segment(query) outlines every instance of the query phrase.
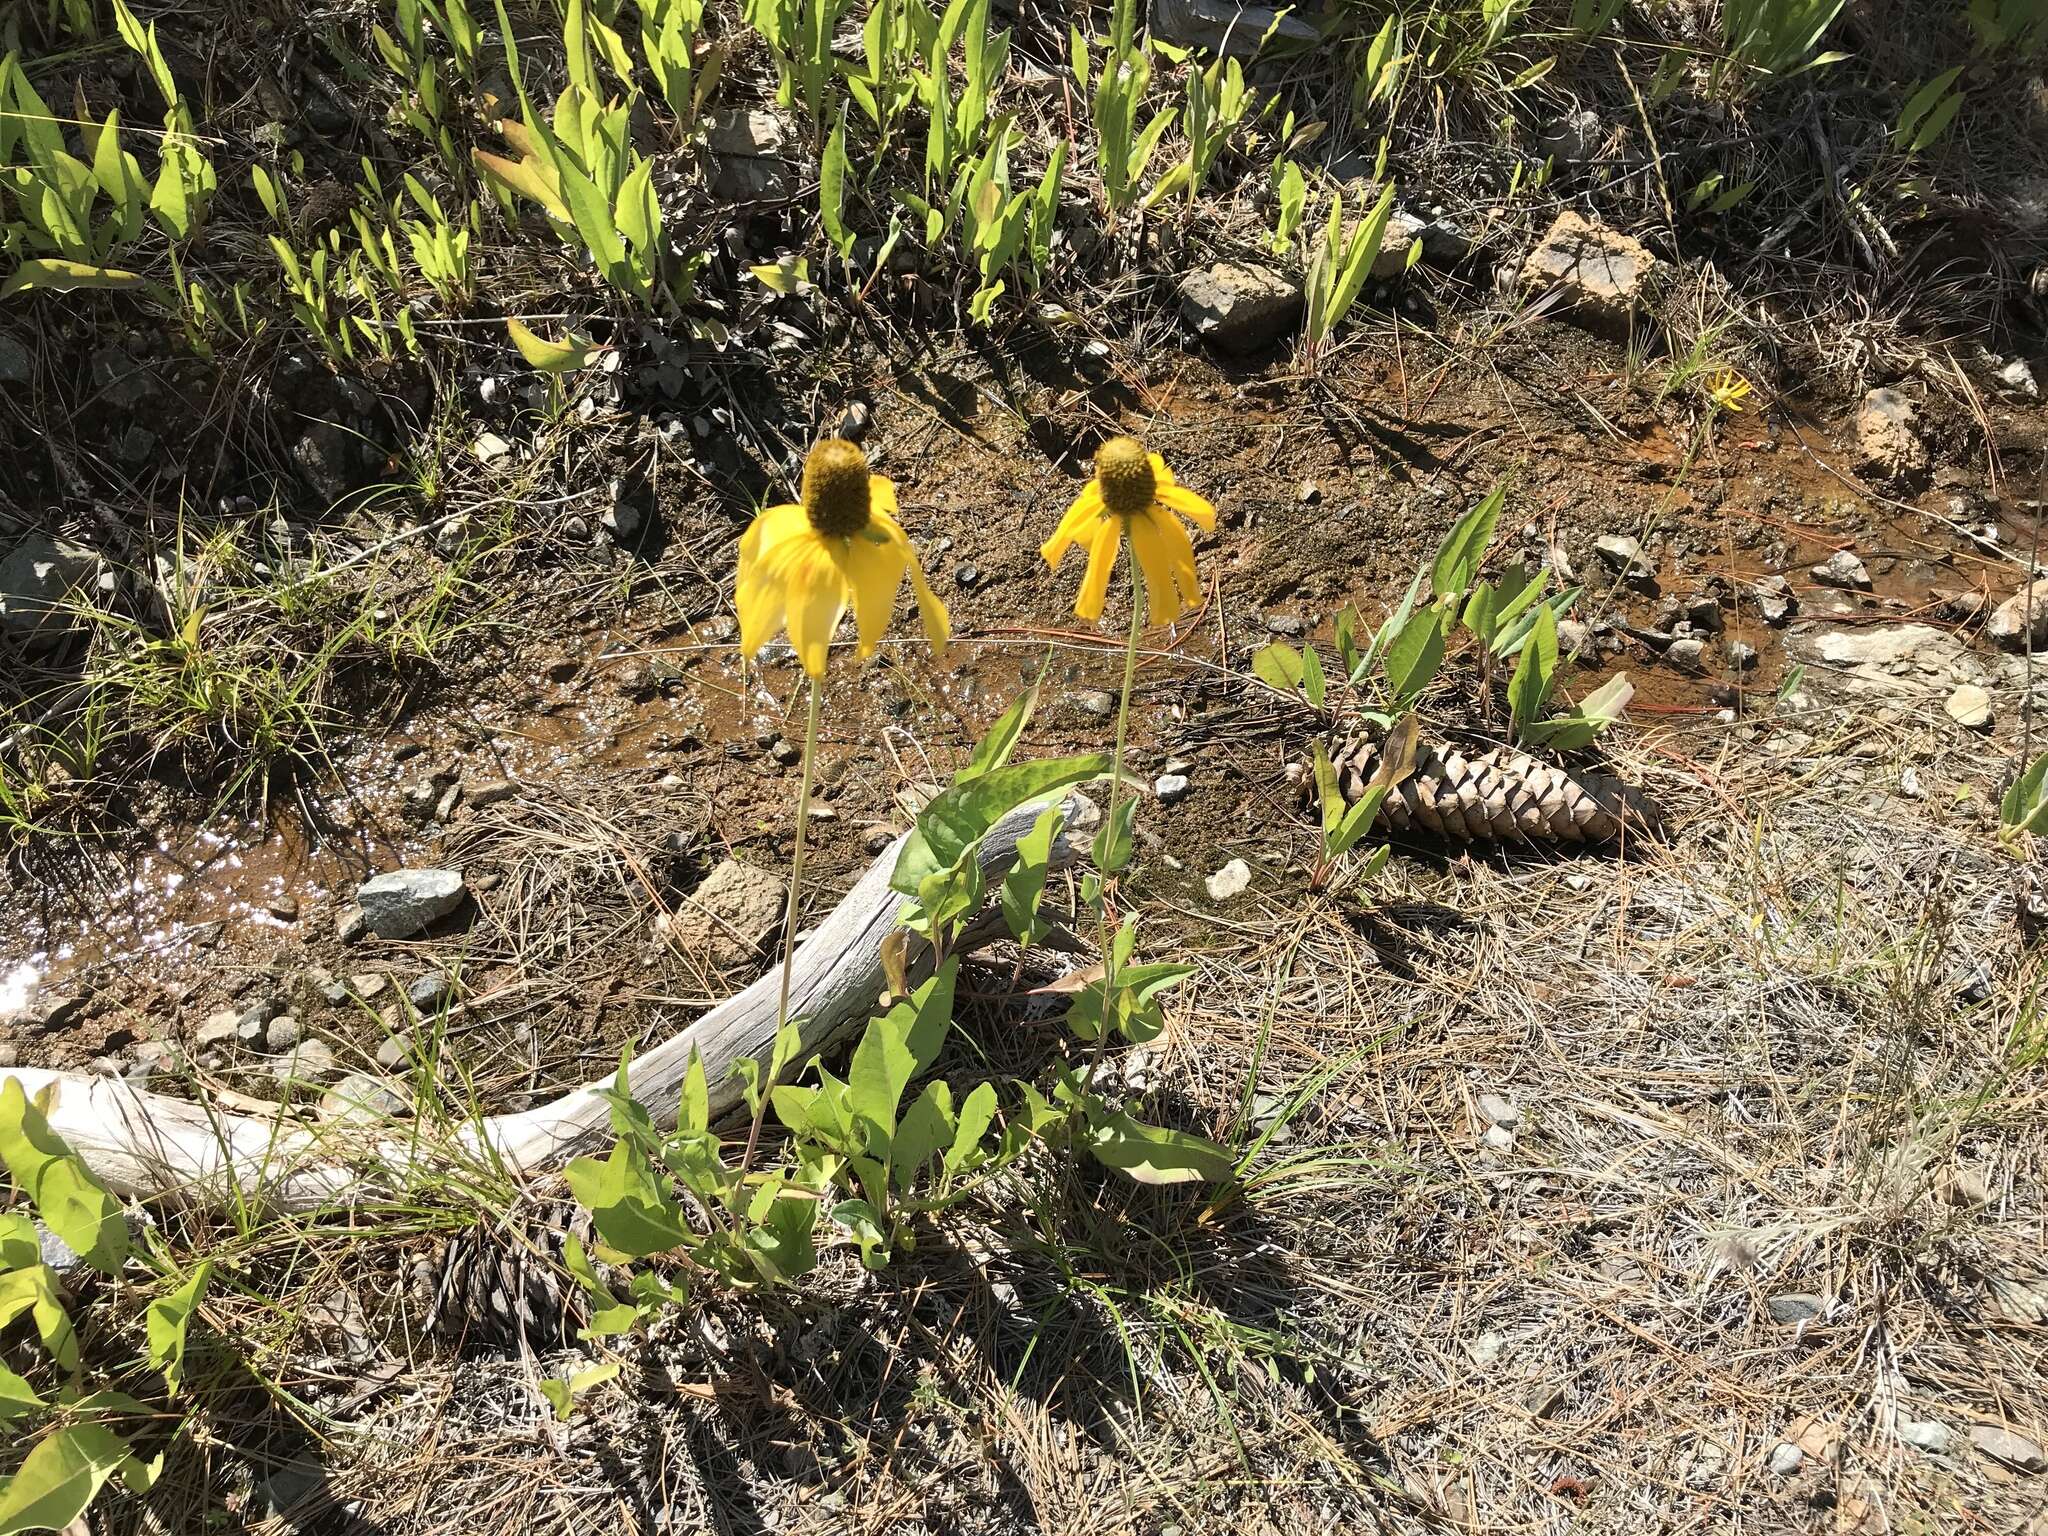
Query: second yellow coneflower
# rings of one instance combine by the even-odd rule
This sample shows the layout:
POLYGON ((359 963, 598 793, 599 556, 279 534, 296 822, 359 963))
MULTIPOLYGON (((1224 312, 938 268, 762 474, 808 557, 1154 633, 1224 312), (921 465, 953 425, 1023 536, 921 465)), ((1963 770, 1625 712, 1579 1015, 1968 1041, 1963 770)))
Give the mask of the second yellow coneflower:
POLYGON ((1094 476, 1078 496, 1040 552, 1056 570, 1068 548, 1079 543, 1088 549, 1088 566, 1075 603, 1075 614, 1090 623, 1101 618, 1118 547, 1127 536, 1148 595, 1149 622, 1163 625, 1200 603, 1200 587, 1191 540, 1178 518, 1184 517, 1206 532, 1215 528, 1215 508, 1205 499, 1177 483, 1160 455, 1149 451, 1135 438, 1120 435, 1105 442, 1096 454, 1094 476))

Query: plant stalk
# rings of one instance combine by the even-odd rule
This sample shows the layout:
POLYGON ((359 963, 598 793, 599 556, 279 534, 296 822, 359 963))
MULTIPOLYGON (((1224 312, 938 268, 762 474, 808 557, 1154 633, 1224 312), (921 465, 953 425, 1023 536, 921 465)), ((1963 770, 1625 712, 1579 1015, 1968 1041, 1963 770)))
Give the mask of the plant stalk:
MULTIPOLYGON (((805 859, 807 830, 814 780, 822 688, 820 681, 811 677, 808 681, 808 701, 790 878, 784 917, 782 941, 783 953, 776 1020, 775 1040, 778 1044, 788 1023, 793 960, 802 876, 805 859)), ((743 1182, 754 1160, 776 1071, 784 1064, 777 1058, 776 1045, 771 1045, 770 1071, 763 1080, 737 1175, 743 1182)))
MULTIPOLYGON (((1104 831, 1112 841, 1123 785, 1131 697, 1146 600, 1144 578, 1134 551, 1126 551, 1131 577, 1131 616, 1124 653, 1124 664, 1116 726, 1111 783, 1104 831)), ((1111 1034, 1111 1009, 1115 983, 1113 937, 1109 916, 1108 882, 1111 877, 1108 871, 1097 871, 1102 883, 1097 904, 1098 947, 1103 967, 1101 1029, 1085 1075, 1083 1092, 1091 1090, 1111 1034)))

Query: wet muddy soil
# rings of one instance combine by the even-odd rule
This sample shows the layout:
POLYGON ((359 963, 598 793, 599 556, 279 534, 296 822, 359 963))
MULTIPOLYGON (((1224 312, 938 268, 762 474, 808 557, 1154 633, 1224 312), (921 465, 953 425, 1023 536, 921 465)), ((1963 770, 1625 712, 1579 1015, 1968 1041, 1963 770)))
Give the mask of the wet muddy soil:
MULTIPOLYGON (((2016 729, 2023 675, 1973 633, 1983 614, 2014 591, 2035 536, 2039 493, 1993 477, 1982 438, 1963 431, 1921 483, 1877 485, 1859 477, 1841 412, 1775 405, 1702 424, 1624 377, 1614 350, 1566 328, 1539 327, 1481 357, 1421 365, 1388 347, 1340 359, 1329 377, 1233 376, 1183 355, 1109 388, 1004 401, 967 365, 948 375, 900 367, 871 393, 875 468, 898 480, 906 525, 953 614, 958 643, 943 666, 899 638, 869 668, 839 667, 827 703, 813 913, 904 824, 898 791, 946 775, 986 724, 1044 669, 1047 699, 1027 748, 1047 752, 1106 743, 1118 615, 1096 633, 1067 612, 1078 569, 1048 575, 1036 547, 1079 486, 1091 446, 1114 430, 1139 430, 1223 515, 1199 550, 1209 598, 1173 632, 1149 635, 1135 738, 1139 773, 1191 755, 1189 800, 1152 811, 1156 878, 1199 906, 1199 874, 1223 841, 1297 836, 1279 772, 1314 718, 1296 710, 1284 732, 1234 739, 1227 704, 1242 702, 1249 654, 1274 638, 1314 642, 1348 603, 1373 620, 1391 606, 1457 514, 1503 476, 1513 488, 1493 560, 1529 560, 1582 587, 1570 694, 1624 669, 1636 684, 1634 723, 1768 721, 1782 691, 1855 685, 1940 698, 1959 681, 1982 681, 2001 699, 1996 735, 2016 729), (1945 647, 1860 660, 1827 637, 1892 631, 1924 625, 1945 647), (1813 574, 1840 549, 1863 561, 1867 591, 1813 574)), ((335 1045, 341 1066, 396 1072, 436 1051, 453 1052, 488 1104, 512 1105, 604 1071, 624 1043, 655 1038, 762 967, 760 955, 728 966, 671 942, 667 917, 723 858, 783 869, 796 799, 794 676, 783 647, 743 668, 724 577, 746 509, 668 476, 659 557, 580 569, 508 556, 499 574, 512 627, 397 709, 352 720, 329 741, 329 770, 276 795, 261 826, 167 800, 132 839, 17 858, 0 928, 0 1043, 23 1063, 126 1071, 175 1092, 184 1076, 275 1092, 266 1038, 201 1030, 224 1015, 287 1015, 335 1045), (471 900, 418 940, 345 942, 338 925, 360 880, 383 869, 426 865, 461 868, 471 900), (424 1010, 403 997, 428 972, 452 978, 424 1010)), ((2031 464, 2044 433, 2038 411, 2009 406, 1986 418, 2006 464, 2031 464)), ((1440 726, 1479 731, 1468 680, 1453 683, 1440 726)), ((1994 740, 1958 732, 1957 750, 1996 754, 1994 740)))

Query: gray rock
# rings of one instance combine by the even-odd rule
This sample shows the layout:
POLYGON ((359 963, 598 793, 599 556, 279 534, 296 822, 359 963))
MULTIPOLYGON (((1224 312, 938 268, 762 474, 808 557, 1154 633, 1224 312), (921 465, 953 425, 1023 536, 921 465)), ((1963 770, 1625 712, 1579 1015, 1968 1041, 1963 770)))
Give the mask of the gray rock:
POLYGON ((406 1033, 399 1033, 390 1036, 380 1043, 375 1052, 375 1059, 379 1067, 387 1071, 394 1071, 406 1065, 410 1060, 413 1049, 412 1037, 406 1033))
POLYGON ((1664 660, 1684 671, 1695 672, 1702 670, 1706 642, 1696 638, 1684 637, 1673 640, 1664 651, 1664 660))
POLYGON ((1519 1109, 1509 1098, 1489 1092, 1481 1092, 1475 1101, 1480 1114, 1491 1124, 1513 1130, 1519 1125, 1519 1109))
POLYGON ((1118 701, 1116 695, 1105 690, 1084 690, 1074 695, 1075 704, 1085 713, 1098 718, 1109 718, 1115 714, 1118 701))
POLYGON ((1969 730, 1988 731, 1994 722, 1994 711, 1989 693, 1982 687, 1972 684, 1966 684, 1956 689, 1945 703, 1946 714, 1959 725, 1969 730))
POLYGON ((466 803, 473 809, 483 808, 512 798, 517 792, 517 785, 509 779, 495 778, 466 782, 464 786, 466 803))
POLYGON ((307 1084, 316 1084, 326 1081, 334 1075, 337 1065, 332 1047, 317 1038, 300 1041, 287 1053, 279 1056, 272 1064, 272 1073, 280 1079, 307 1084))
POLYGON ((1299 613, 1285 612, 1267 616, 1266 627, 1270 633, 1286 638, 1300 638, 1306 631, 1306 622, 1299 613))
POLYGON ((397 869, 377 876, 359 886, 356 895, 369 930, 384 939, 410 938, 433 922, 455 911, 466 899, 467 891, 460 871, 429 869, 397 869))
POLYGON ((1251 870, 1242 858, 1233 858, 1205 879, 1205 889, 1212 900, 1219 902, 1232 900, 1248 889, 1251 881, 1251 870))
POLYGON ((1190 791, 1190 780, 1186 775, 1169 773, 1159 776, 1155 781, 1155 793, 1163 805, 1172 805, 1185 798, 1190 791))
POLYGON ((780 114, 762 110, 724 109, 706 115, 706 144, 715 159, 710 188, 715 197, 735 202, 782 201, 795 196, 815 173, 794 125, 780 114))
POLYGON ((1796 1324, 1819 1318, 1825 1309, 1825 1299, 1819 1296, 1801 1293, 1783 1293, 1767 1298, 1766 1307, 1772 1320, 1782 1324, 1796 1324))
POLYGON ((630 494, 622 480, 613 479, 610 506, 600 519, 600 525, 615 545, 630 549, 638 546, 647 530, 649 520, 648 509, 642 500, 630 494))
POLYGON ((359 904, 350 903, 337 910, 335 920, 337 940, 344 945, 351 945, 360 941, 369 931, 368 915, 359 904))
POLYGON ((1591 631, 1586 624, 1578 620, 1567 618, 1557 620, 1556 633, 1560 655, 1568 659, 1590 651, 1593 643, 1591 631))
POLYGON ((1696 633, 1709 636, 1721 634, 1724 624, 1720 601, 1711 594, 1699 594, 1686 599, 1681 606, 1684 616, 1696 633))
POLYGON ((1797 601, 1792 592, 1788 581, 1783 576, 1774 575, 1761 578, 1754 583, 1753 593, 1759 615, 1766 624, 1776 627, 1785 623, 1797 610, 1797 601))
POLYGON ((348 1123, 369 1123, 408 1114, 410 1108, 409 1100, 391 1082, 369 1073, 353 1072, 345 1076, 320 1099, 319 1110, 323 1117, 348 1123))
POLYGON ((118 346, 110 343, 97 348, 90 357, 90 369, 98 405, 120 411, 131 411, 150 402, 159 391, 153 375, 118 346))
POLYGON ((11 384, 24 384, 29 382, 33 375, 33 359, 28 349, 12 337, 0 335, 0 383, 11 384))
POLYGON ((1378 281, 1393 281, 1408 272, 1410 249, 1423 238, 1426 228, 1425 222, 1399 210, 1390 212, 1380 248, 1376 254, 1371 270, 1371 276, 1378 281))
POLYGON ((11 1041, 0 1040, 0 1069, 12 1067, 19 1064, 19 1048, 11 1041))
POLYGON ((1939 1455, 1945 1453, 1951 1444, 1952 1432, 1949 1426, 1938 1421, 1901 1418, 1896 1422, 1896 1430, 1902 1441, 1930 1454, 1939 1455))
POLYGON ((1821 585, 1842 590, 1869 591, 1873 583, 1863 561, 1852 551, 1842 548, 1830 555, 1827 560, 1812 567, 1810 573, 1814 581, 1821 585))
POLYGON ((1995 609, 1985 625, 1985 634, 2000 645, 2017 650, 2048 646, 2048 577, 2039 577, 2028 583, 1995 609))
POLYGON ((239 1015, 233 1011, 222 1011, 211 1015, 199 1025, 194 1034, 195 1044, 205 1048, 216 1048, 223 1047, 238 1037, 239 1015))
POLYGON ((1788 1442, 1781 1442, 1771 1452, 1768 1463, 1770 1472, 1778 1477, 1789 1477, 1799 1471, 1804 1461, 1804 1453, 1799 1446, 1788 1442))
POLYGON ((1515 1143, 1515 1133, 1511 1128, 1497 1124, 1489 1124, 1481 1134, 1480 1139, 1482 1145, 1493 1151, 1504 1152, 1512 1149, 1515 1143))
POLYGON ((1918 431, 1917 413, 1911 402, 1895 388, 1877 388, 1867 393, 1857 415, 1856 430, 1859 463, 1866 469, 1886 477, 1896 477, 1926 469, 1929 457, 1918 431))
POLYGON ((1653 253, 1632 237, 1594 224, 1569 209, 1561 211, 1521 268, 1518 282, 1524 290, 1560 290, 1572 317, 1595 328, 1611 330, 1623 326, 1641 298, 1644 280, 1658 265, 1653 253))
POLYGON ((1748 671, 1756 668, 1760 661, 1760 654, 1754 646, 1742 641, 1732 640, 1726 644, 1725 651, 1729 665, 1738 671, 1748 671))
POLYGON ((1188 274, 1181 283, 1180 303, 1183 316, 1198 335, 1222 351, 1242 353, 1264 348, 1281 341, 1295 326, 1302 304, 1302 290, 1291 279, 1258 264, 1222 262, 1188 274))
POLYGON ((2027 360, 2023 358, 2017 358, 1997 371, 1996 378, 2005 390, 2029 399, 2037 398, 2039 393, 2037 381, 2027 360))
POLYGON ((1583 162, 1595 158, 1607 137, 1606 128, 1598 114, 1590 109, 1566 114, 1547 125, 1539 138, 1539 144, 1545 154, 1564 162, 1583 162))
POLYGON ((389 984, 388 978, 383 972, 367 972, 353 973, 348 980, 348 987, 355 997, 365 1002, 373 1001, 383 993, 389 984))
POLYGON ((64 606, 96 583, 100 572, 100 557, 84 545, 38 532, 25 536, 0 563, 0 629, 22 641, 45 644, 61 639, 81 625, 78 615, 64 606))
POLYGON ((272 1052, 287 1052, 299 1044, 303 1034, 302 1026, 290 1015, 282 1015, 271 1021, 265 1031, 265 1043, 272 1052))
POLYGON ((1247 59, 1256 55, 1270 30, 1273 43, 1312 46, 1321 40, 1319 31, 1298 13, 1228 0, 1151 0, 1150 25, 1153 35, 1178 47, 1199 48, 1209 53, 1247 59))
POLYGON ((462 555, 478 537, 480 530, 475 519, 467 513, 457 513, 449 516, 436 531, 434 541, 436 552, 445 559, 453 560, 462 555))
POLYGON ((1628 535, 1610 534, 1599 537, 1594 544, 1595 555, 1618 577, 1629 584, 1638 586, 1654 582, 1654 568, 1647 559, 1639 541, 1628 535))
POLYGON ((444 972, 436 970, 427 972, 414 979, 407 988, 407 1000, 414 1009, 423 1013, 434 1011, 453 998, 456 988, 453 978, 444 972))
POLYGON ((479 461, 486 465, 493 465, 507 460, 513 453, 512 444, 499 434, 491 431, 484 431, 477 436, 471 449, 479 461))
POLYGON ((291 446, 291 457, 302 479, 316 495, 331 504, 370 484, 381 467, 381 455, 359 434, 333 422, 319 421, 309 424, 291 446))
POLYGON ((1848 670, 1861 690, 1898 691, 1902 680, 1908 683, 1947 680, 1950 669, 1966 652, 1966 644, 1949 632, 1931 625, 1908 623, 1861 628, 1808 624, 1793 629, 1789 646, 1800 658, 1848 670))
POLYGON ((2024 1473, 2037 1474, 2048 1469, 2048 1458, 2038 1443, 2006 1427, 1986 1423, 1971 1426, 1970 1437, 1973 1446, 1980 1454, 2024 1473))
POLYGON ((733 968, 755 961, 784 918, 787 889, 783 880, 771 872, 731 859, 718 864, 676 911, 670 925, 670 938, 688 954, 706 957, 717 968, 733 968))

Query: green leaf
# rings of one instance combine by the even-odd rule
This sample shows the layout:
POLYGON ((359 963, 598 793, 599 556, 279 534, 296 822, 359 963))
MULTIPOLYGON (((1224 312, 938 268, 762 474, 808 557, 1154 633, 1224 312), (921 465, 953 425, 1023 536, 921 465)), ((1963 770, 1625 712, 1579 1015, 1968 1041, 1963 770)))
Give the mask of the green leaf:
POLYGON ((1432 682, 1443 659, 1445 642, 1445 612, 1433 605, 1409 617, 1387 645, 1383 662, 1386 677, 1398 701, 1405 703, 1420 695, 1432 682))
POLYGON ((892 889, 915 896, 924 878, 955 866, 1005 814, 1028 801, 1101 776, 1110 770, 1110 756, 1098 752, 1063 758, 1039 760, 993 768, 940 794, 918 815, 914 829, 901 850, 890 881, 892 889))
POLYGON ((833 1219, 849 1229, 858 1243, 864 1267, 872 1271, 886 1266, 888 1238, 879 1213, 870 1201, 856 1198, 840 1202, 831 1212, 833 1219))
POLYGON ((591 1212, 596 1230, 608 1247, 633 1257, 644 1257, 687 1246, 693 1241, 680 1206, 635 1144, 617 1141, 604 1163, 587 1157, 574 1159, 565 1170, 565 1177, 577 1202, 591 1212))
POLYGON ((0 1364, 0 1426, 47 1406, 24 1377, 0 1364))
POLYGON ((1313 645, 1304 646, 1302 654, 1302 683, 1304 695, 1310 707, 1318 710, 1323 709, 1326 691, 1326 680, 1319 653, 1313 645))
POLYGON ((749 266, 748 271, 770 289, 785 296, 807 291, 811 285, 807 261, 804 257, 786 253, 774 263, 749 266))
POLYGON ((2000 814, 2002 824, 2013 831, 2039 833, 2048 822, 2048 778, 2048 751, 2033 759, 2001 797, 2000 814))
POLYGON ((1326 851, 1332 859, 1343 857, 1371 828, 1388 791, 1387 786, 1375 784, 1356 802, 1346 809, 1335 828, 1326 835, 1326 851))
POLYGON ((1535 622, 1527 644, 1522 651, 1508 688, 1508 697, 1514 730, 1518 739, 1541 715, 1547 703, 1557 665, 1558 651, 1555 621, 1548 605, 1535 609, 1535 622))
POLYGON ((869 1023, 849 1062, 846 1103, 852 1115, 872 1128, 867 1146, 879 1156, 885 1152, 896 1129, 897 1108, 908 1083, 935 1062, 952 1022, 958 956, 953 956, 909 996, 869 1023))
POLYGON ((594 1365, 566 1378, 545 1378, 536 1383, 537 1389, 550 1405, 559 1421, 568 1421, 574 1412, 575 1398, 580 1394, 617 1376, 622 1368, 619 1362, 611 1361, 594 1365))
POLYGON ((1122 799, 1104 819, 1091 842, 1091 858, 1097 870, 1104 875, 1119 873, 1129 865, 1134 852, 1133 827, 1137 805, 1136 798, 1122 799))
POLYGON ((820 206, 821 219, 828 238, 843 259, 850 255, 855 238, 844 222, 843 204, 848 165, 845 112, 842 108, 840 119, 829 139, 821 163, 820 206))
POLYGON ((626 1332, 636 1326, 642 1314, 640 1308, 628 1302, 621 1302, 599 1275, 581 1243, 573 1233, 564 1233, 563 1264, 586 1296, 589 1321, 583 1330, 584 1337, 597 1337, 626 1332))
POLYGON ((1301 654, 1285 642, 1275 641, 1253 654, 1252 668, 1255 675, 1279 692, 1292 694, 1301 686, 1305 672, 1305 663, 1301 654))
POLYGON ((1585 698, 1571 713, 1550 720, 1533 722, 1524 733, 1524 744, 1548 746, 1557 750, 1573 750, 1588 745, 1622 716, 1634 691, 1626 673, 1620 673, 1585 698))
POLYGON ((1326 841, 1336 829, 1343 815, 1345 803, 1332 765, 1322 742, 1318 740, 1314 743, 1313 769, 1323 830, 1326 841))
POLYGON ((1492 540, 1497 522, 1505 501, 1505 482, 1495 485, 1482 500, 1460 517, 1443 541, 1431 570, 1432 590, 1440 597, 1454 597, 1461 594, 1470 586, 1492 540))
POLYGON ((974 749, 968 764, 954 775, 954 785, 961 785, 1007 763, 1021 739, 1022 733, 1034 712, 1040 697, 1040 686, 1035 682, 1011 704, 990 728, 974 749))
POLYGON ((1101 1110, 1092 1105, 1084 1145, 1096 1160, 1142 1184, 1165 1185, 1197 1182, 1222 1183, 1233 1178, 1235 1162, 1228 1151, 1208 1139, 1185 1132, 1143 1124, 1121 1110, 1101 1110))
POLYGON ((20 292, 37 289, 63 293, 84 289, 124 290, 149 287, 149 279, 133 272, 57 258, 38 258, 23 261, 0 285, 0 300, 20 292))
POLYGON ((56 1289, 55 1274, 48 1266, 41 1263, 0 1276, 0 1330, 25 1313, 32 1314, 40 1342, 58 1368, 66 1372, 76 1371, 79 1360, 76 1334, 56 1289))
POLYGON ((212 1271, 212 1262, 206 1259, 198 1264, 187 1281, 169 1296, 155 1299, 149 1303, 146 1314, 149 1364, 162 1371, 172 1393, 180 1390, 190 1320, 206 1290, 212 1271))
POLYGON ((584 368, 609 348, 604 345, 571 335, 564 342, 552 342, 538 335, 516 317, 506 319, 507 329, 517 349, 528 364, 535 369, 553 374, 563 374, 584 368))
POLYGON ((765 1277, 776 1283, 789 1283, 816 1268, 814 1233, 819 1203, 807 1194, 790 1191, 778 1184, 768 1184, 750 1205, 750 1226, 745 1237, 748 1256, 765 1277))
POLYGON ((120 1206, 48 1124, 39 1105, 26 1099, 19 1079, 10 1077, 0 1087, 0 1156, 15 1183, 57 1237, 94 1268, 109 1275, 118 1273, 127 1257, 131 1241, 120 1206))
POLYGON ((32 1219, 24 1211, 0 1212, 0 1272, 30 1268, 40 1263, 40 1247, 32 1219))
POLYGON ((893 1138, 890 1153, 890 1174, 893 1188, 907 1192, 924 1164, 935 1154, 952 1145, 956 1130, 949 1086, 942 1079, 929 1082, 902 1115, 893 1138))
POLYGON ((1064 807, 1056 803, 1042 811, 1031 829, 1017 844, 1017 859, 1006 874, 1000 892, 1000 906, 1010 933, 1022 944, 1034 943, 1044 929, 1037 916, 1046 881, 1052 845, 1064 822, 1064 807))
POLYGON ((998 1105, 994 1084, 983 1080, 974 1087, 960 1107, 954 1140, 942 1159, 949 1174, 967 1171, 980 1165, 987 1157, 980 1144, 993 1120, 998 1105))
POLYGON ((107 1479, 134 1461, 126 1441, 102 1424, 72 1423, 49 1434, 31 1450, 14 1476, 0 1490, 0 1536, 36 1530, 62 1530, 80 1518, 107 1479))

